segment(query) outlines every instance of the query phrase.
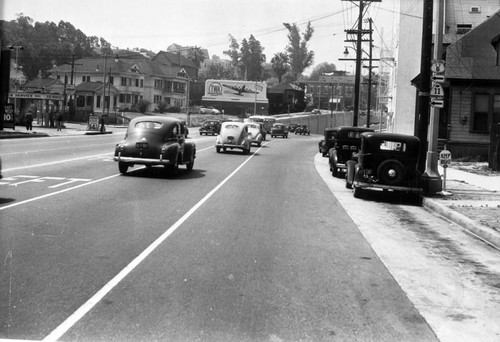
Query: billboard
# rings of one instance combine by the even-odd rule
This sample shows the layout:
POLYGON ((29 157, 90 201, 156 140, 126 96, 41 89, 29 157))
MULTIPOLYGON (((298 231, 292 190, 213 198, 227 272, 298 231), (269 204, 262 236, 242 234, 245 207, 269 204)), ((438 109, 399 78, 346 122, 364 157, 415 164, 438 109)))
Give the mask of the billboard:
POLYGON ((205 94, 202 98, 203 101, 231 102, 254 103, 268 103, 267 94, 267 84, 264 82, 240 81, 236 80, 218 80, 210 79, 205 81, 205 94))

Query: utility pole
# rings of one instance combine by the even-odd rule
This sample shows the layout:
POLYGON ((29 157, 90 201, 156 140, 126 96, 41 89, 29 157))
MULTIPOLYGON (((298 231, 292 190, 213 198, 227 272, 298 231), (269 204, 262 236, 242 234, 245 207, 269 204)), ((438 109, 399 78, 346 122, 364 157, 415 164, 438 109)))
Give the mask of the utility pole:
POLYGON ((423 9, 422 42, 420 78, 420 82, 418 94, 416 135, 420 140, 420 147, 418 163, 418 170, 423 174, 425 170, 425 164, 427 152, 427 141, 429 118, 430 95, 431 65, 432 39, 433 4, 433 0, 424 0, 423 9))
MULTIPOLYGON (((353 125, 354 127, 358 126, 359 109, 360 97, 361 75, 362 55, 362 49, 363 35, 371 32, 368 30, 364 30, 362 25, 363 21, 363 15, 365 11, 365 6, 369 6, 373 2, 380 2, 383 0, 341 0, 344 1, 349 1, 353 3, 358 3, 359 11, 357 23, 357 29, 347 30, 346 31, 347 34, 355 34, 356 36, 355 43, 356 41, 356 59, 355 78, 355 82, 353 110, 353 125)), ((348 41, 353 41, 351 40, 345 40, 348 41)), ((370 44, 371 46, 371 39, 370 44)))
MULTIPOLYGON (((429 194, 434 193, 441 192, 443 189, 442 181, 438 169, 438 144, 439 124, 440 108, 433 106, 430 110, 429 131, 429 139, 428 150, 426 156, 426 167, 423 175, 424 187, 425 192, 429 194)), ((444 11, 443 0, 436 0, 437 9, 435 19, 434 45, 433 56, 435 63, 442 60, 442 52, 443 48, 442 44, 443 36, 443 23, 444 11)))
POLYGON ((372 71, 373 65, 372 67, 373 39, 373 35, 372 25, 373 23, 371 18, 368 19, 369 23, 369 64, 368 71, 369 69, 368 81, 368 85, 367 112, 366 127, 369 128, 370 126, 371 104, 371 100, 372 78, 372 71))

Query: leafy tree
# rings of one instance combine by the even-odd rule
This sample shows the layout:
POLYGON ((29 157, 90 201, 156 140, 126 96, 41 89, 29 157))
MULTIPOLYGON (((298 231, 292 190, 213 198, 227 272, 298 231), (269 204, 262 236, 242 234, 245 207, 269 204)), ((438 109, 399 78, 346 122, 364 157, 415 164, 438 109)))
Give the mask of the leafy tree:
POLYGON ((220 64, 214 64, 210 65, 207 72, 205 76, 210 79, 233 79, 234 77, 234 72, 225 68, 220 64))
POLYGON ((191 60, 196 66, 198 68, 199 68, 201 64, 207 57, 204 52, 200 47, 196 46, 192 47, 187 50, 187 58, 191 60))
POLYGON ((144 114, 147 111, 150 104, 150 102, 148 100, 142 99, 138 101, 136 105, 137 109, 139 112, 144 114))
POLYGON ((326 73, 331 73, 336 70, 336 66, 332 63, 324 62, 319 64, 312 70, 312 71, 309 78, 311 81, 315 81, 319 80, 319 76, 326 73))
POLYGON ((265 54, 263 54, 263 48, 258 40, 257 41, 253 35, 250 36, 248 40, 246 38, 242 40, 241 46, 231 34, 230 37, 230 49, 223 52, 231 59, 233 66, 239 68, 240 72, 245 80, 249 79, 252 80, 258 80, 262 78, 263 69, 262 65, 265 61, 265 54))
POLYGON ((271 58, 272 68, 278 79, 278 83, 281 83, 283 75, 285 75, 290 68, 289 59, 288 55, 284 52, 279 52, 281 53, 276 53, 272 59, 271 58))
POLYGON ((291 25, 285 22, 284 25, 289 31, 288 35, 289 43, 286 48, 290 61, 291 70, 294 80, 298 79, 299 75, 314 62, 314 52, 309 50, 307 46, 309 41, 312 37, 314 30, 309 21, 305 33, 301 37, 299 29, 295 23, 291 25))

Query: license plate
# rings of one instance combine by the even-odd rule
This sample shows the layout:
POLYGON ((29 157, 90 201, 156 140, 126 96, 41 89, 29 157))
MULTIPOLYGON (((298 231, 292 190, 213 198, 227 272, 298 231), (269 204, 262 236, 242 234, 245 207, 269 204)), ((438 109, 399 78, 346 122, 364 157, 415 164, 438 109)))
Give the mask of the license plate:
POLYGON ((136 148, 145 149, 143 148, 148 148, 148 143, 146 142, 137 142, 136 144, 136 148))

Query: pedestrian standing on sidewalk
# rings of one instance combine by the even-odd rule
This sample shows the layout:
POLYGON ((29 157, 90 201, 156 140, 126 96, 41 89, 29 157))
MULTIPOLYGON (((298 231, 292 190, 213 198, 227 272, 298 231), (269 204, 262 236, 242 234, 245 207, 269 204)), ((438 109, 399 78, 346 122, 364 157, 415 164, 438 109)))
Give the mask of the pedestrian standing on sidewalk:
POLYGON ((57 130, 58 131, 62 131, 62 120, 63 122, 62 114, 58 112, 56 114, 57 130))
POLYGON ((32 115, 31 110, 26 114, 25 119, 26 129, 27 131, 31 131, 32 129, 33 116, 32 115))

